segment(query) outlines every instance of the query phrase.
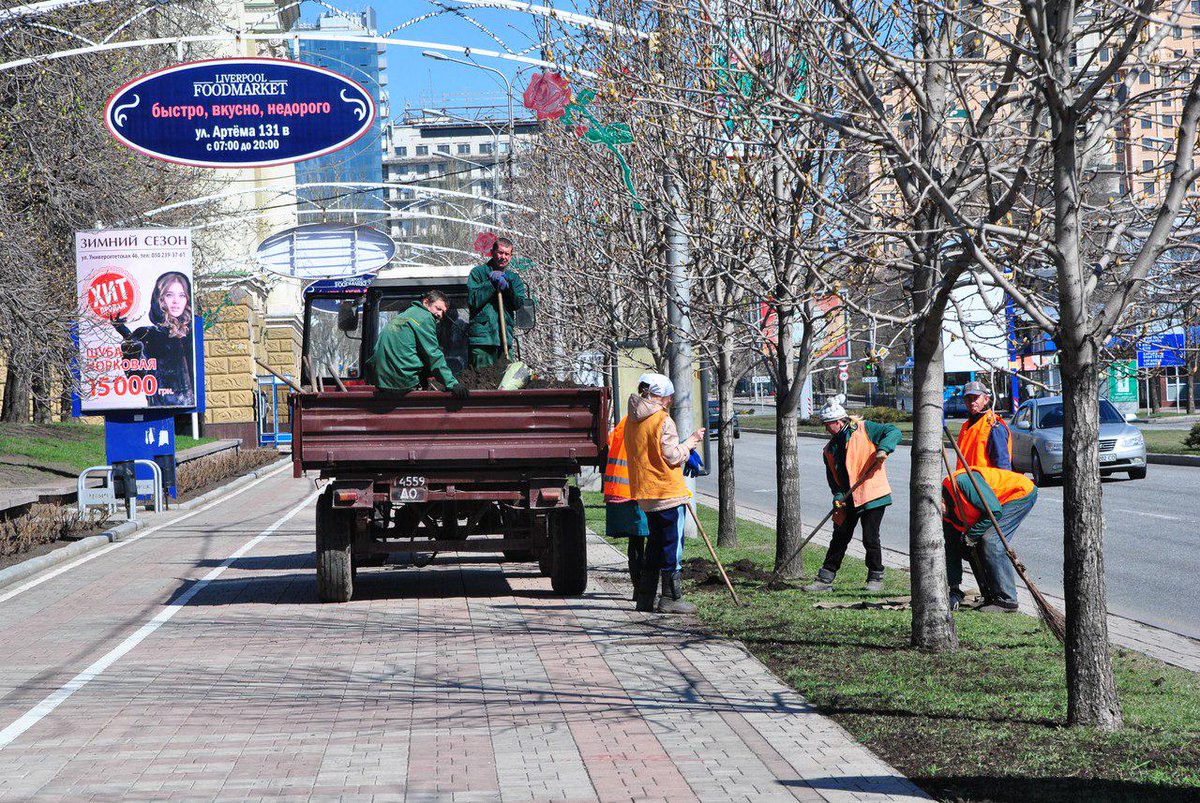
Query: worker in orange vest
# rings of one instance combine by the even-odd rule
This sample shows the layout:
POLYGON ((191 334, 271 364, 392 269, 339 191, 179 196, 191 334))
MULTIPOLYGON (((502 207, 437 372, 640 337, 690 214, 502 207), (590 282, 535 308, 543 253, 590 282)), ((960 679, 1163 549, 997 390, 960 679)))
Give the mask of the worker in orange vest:
POLYGON ((688 461, 693 449, 702 442, 705 430, 701 428, 682 441, 668 412, 674 393, 674 385, 668 377, 657 373, 645 373, 639 379, 638 392, 630 397, 624 438, 628 462, 631 495, 646 515, 649 531, 644 560, 635 594, 638 611, 668 613, 690 613, 695 611, 695 606, 682 600, 680 573, 687 505, 692 495, 684 480, 683 467, 688 461), (655 588, 661 578, 662 598, 655 600, 655 588))
MULTIPOLYGON (((978 381, 970 381, 964 387, 964 395, 969 417, 961 426, 957 439, 959 449, 966 460, 966 466, 986 466, 1007 470, 1012 470, 1012 442, 1010 428, 992 408, 992 396, 986 385, 978 381)), ((966 467, 960 459, 957 468, 962 470, 966 467)))
POLYGON ((818 414, 830 438, 823 451, 828 484, 834 496, 833 535, 823 564, 814 582, 803 587, 804 592, 830 591, 857 524, 861 523, 868 571, 866 591, 882 591, 884 575, 880 537, 880 526, 884 510, 893 501, 883 462, 902 441, 902 432, 893 425, 867 421, 848 415, 841 403, 844 397, 840 395, 823 406, 818 414))
POLYGON ((984 604, 979 610, 986 612, 1016 612, 1018 608, 1015 570, 986 512, 990 510, 1005 538, 1011 543, 1018 527, 1036 503, 1038 490, 1026 476, 1011 471, 983 466, 970 468, 979 486, 978 494, 965 468, 956 470, 953 476, 943 479, 943 530, 947 553, 947 576, 950 589, 950 605, 953 610, 961 604, 963 596, 960 586, 962 574, 961 563, 967 548, 976 544, 982 545, 982 557, 993 583, 984 604))
POLYGON ((628 538, 627 556, 630 578, 634 588, 638 587, 649 529, 646 516, 631 496, 628 465, 624 437, 628 415, 619 421, 610 434, 608 442, 608 455, 604 473, 603 490, 605 505, 606 534, 611 538, 628 538))

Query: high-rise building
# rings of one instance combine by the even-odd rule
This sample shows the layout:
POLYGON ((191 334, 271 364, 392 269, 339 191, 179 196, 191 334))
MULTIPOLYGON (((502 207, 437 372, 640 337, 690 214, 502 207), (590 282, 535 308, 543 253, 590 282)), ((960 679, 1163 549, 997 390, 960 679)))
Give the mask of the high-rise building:
MULTIPOLYGON (((376 122, 368 133, 352 144, 338 151, 296 164, 297 185, 339 183, 379 183, 383 181, 382 119, 387 115, 387 83, 386 52, 383 46, 368 42, 302 39, 299 43, 298 60, 331 70, 359 83, 370 93, 377 106, 376 122)), ((312 186, 299 186, 297 193, 299 200, 299 221, 303 223, 325 221, 379 223, 385 206, 384 191, 379 188, 312 186)), ((361 13, 349 15, 325 13, 314 23, 299 23, 298 29, 355 35, 374 35, 377 31, 375 10, 369 8, 361 13)))
POLYGON ((385 139, 384 168, 393 216, 389 222, 389 233, 398 242, 445 248, 470 249, 475 236, 486 228, 502 230, 502 209, 488 200, 509 196, 509 182, 519 180, 521 173, 520 153, 537 131, 537 121, 526 117, 514 120, 513 143, 509 143, 508 120, 501 106, 467 105, 438 108, 406 109, 401 119, 388 127, 385 139), (448 190, 458 195, 440 194, 435 190, 448 190), (432 188, 436 192, 422 193, 420 187, 432 188))

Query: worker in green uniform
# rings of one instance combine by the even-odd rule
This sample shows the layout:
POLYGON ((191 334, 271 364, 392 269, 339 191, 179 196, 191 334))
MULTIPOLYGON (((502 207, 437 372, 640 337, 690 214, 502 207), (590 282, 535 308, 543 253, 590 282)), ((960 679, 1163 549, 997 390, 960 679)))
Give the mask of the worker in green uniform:
POLYGON ((500 297, 503 302, 506 335, 510 353, 515 343, 513 312, 526 304, 526 287, 520 275, 508 269, 512 257, 513 245, 508 238, 498 238, 493 245, 489 262, 474 267, 468 277, 468 302, 470 317, 468 333, 470 366, 477 370, 495 364, 503 355, 499 318, 500 297))
POLYGON ((439 290, 429 290, 406 310, 392 319, 381 332, 371 359, 375 367, 378 387, 385 390, 403 392, 418 388, 427 380, 435 376, 457 398, 465 398, 469 390, 454 377, 448 366, 438 340, 437 326, 449 307, 446 298, 439 290))

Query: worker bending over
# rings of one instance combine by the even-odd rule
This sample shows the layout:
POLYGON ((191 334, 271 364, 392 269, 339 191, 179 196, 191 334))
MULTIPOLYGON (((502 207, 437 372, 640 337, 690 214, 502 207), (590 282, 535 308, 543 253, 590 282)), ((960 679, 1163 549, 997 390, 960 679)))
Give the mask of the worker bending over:
POLYGON ((458 398, 466 398, 468 389, 457 381, 450 370, 438 340, 437 328, 448 307, 446 298, 439 290, 429 290, 406 310, 389 321, 380 334, 371 359, 375 367, 378 388, 402 393, 418 388, 429 379, 436 378, 458 398))
POLYGON ((510 350, 515 346, 514 321, 513 313, 526 304, 526 287, 519 274, 508 269, 514 245, 508 238, 498 238, 493 245, 490 259, 487 263, 476 266, 469 274, 467 283, 470 318, 468 333, 470 367, 477 370, 487 367, 498 361, 503 354, 500 323, 500 303, 503 302, 505 336, 510 350))
POLYGON ((607 458, 603 481, 606 533, 611 538, 628 538, 627 557, 631 582, 636 593, 639 584, 649 530, 646 515, 631 496, 628 463, 624 438, 628 415, 619 421, 609 436, 607 458))
POLYGON ((677 429, 668 412, 674 392, 672 381, 662 374, 646 373, 639 378, 638 392, 629 398, 624 440, 628 461, 631 494, 647 517, 649 535, 635 596, 637 611, 657 611, 663 613, 692 613, 696 607, 682 600, 680 574, 687 504, 692 494, 685 483, 682 468, 692 451, 702 440, 705 431, 702 427, 680 443, 677 429), (662 595, 656 606, 655 588, 661 578, 662 595))
POLYGON ((950 608, 957 609, 964 598, 960 585, 962 576, 961 562, 968 547, 979 543, 985 567, 992 581, 985 590, 985 604, 979 609, 985 612, 1017 612, 1018 606, 1015 569, 986 512, 990 510, 1005 538, 1011 542, 1019 526, 1036 502, 1038 492, 1032 482, 1022 474, 1001 469, 979 466, 971 469, 979 487, 978 493, 966 470, 961 469, 942 481, 943 527, 947 556, 947 576, 950 589, 950 608))
POLYGON ((861 523, 868 571, 866 591, 881 591, 883 586, 884 569, 880 539, 880 526, 885 508, 893 502, 884 462, 903 438, 900 430, 893 425, 867 421, 847 414, 838 396, 820 409, 819 416, 830 438, 823 451, 828 484, 833 494, 833 535, 823 564, 814 582, 803 587, 804 592, 830 591, 857 524, 861 523))

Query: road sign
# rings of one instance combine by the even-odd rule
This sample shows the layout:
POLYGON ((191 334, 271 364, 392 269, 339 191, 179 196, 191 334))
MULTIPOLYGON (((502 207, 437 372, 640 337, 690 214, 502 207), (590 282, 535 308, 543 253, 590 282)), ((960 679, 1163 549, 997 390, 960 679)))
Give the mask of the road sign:
POLYGON ((1108 400, 1114 404, 1138 403, 1137 360, 1127 360, 1113 363, 1108 370, 1108 400))
POLYGON ((878 377, 872 376, 864 376, 862 379, 863 382, 867 384, 878 384, 878 377))
POLYGON ((839 377, 840 381, 845 382, 848 380, 848 372, 844 371, 839 371, 839 377))
POLYGON ((376 119, 376 105, 370 93, 355 82, 333 71, 300 62, 261 58, 235 58, 190 62, 150 73, 123 86, 109 98, 105 108, 105 123, 112 135, 126 147, 158 159, 192 166, 226 168, 252 168, 291 163, 334 152, 356 141, 370 130, 376 119))

